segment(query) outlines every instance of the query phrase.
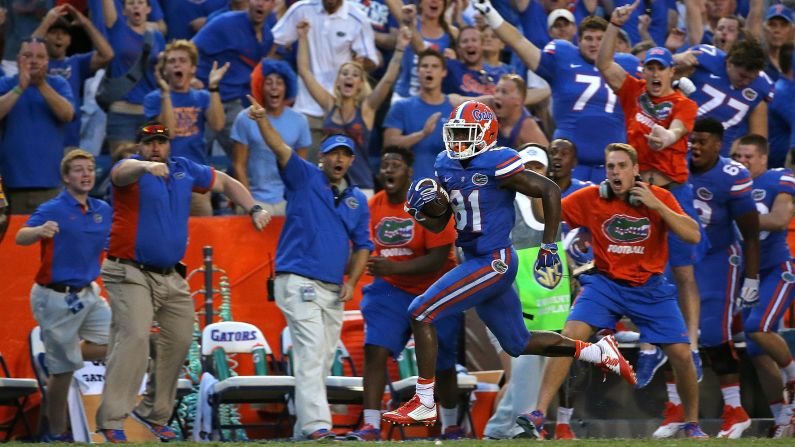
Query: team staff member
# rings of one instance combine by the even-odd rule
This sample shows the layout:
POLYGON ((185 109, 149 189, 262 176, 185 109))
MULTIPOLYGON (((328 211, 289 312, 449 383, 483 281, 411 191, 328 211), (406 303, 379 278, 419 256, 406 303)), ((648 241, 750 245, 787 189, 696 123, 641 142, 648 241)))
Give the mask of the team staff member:
POLYGON ((178 376, 192 339, 194 312, 188 284, 178 270, 178 264, 184 255, 188 237, 188 219, 192 192, 222 192, 238 205, 248 210, 255 228, 260 231, 270 220, 270 214, 255 205, 254 199, 241 184, 224 173, 180 157, 170 157, 170 130, 160 122, 150 121, 138 130, 141 155, 134 155, 117 163, 112 171, 114 213, 107 259, 102 268, 102 278, 109 295, 113 313, 111 331, 113 343, 108 361, 102 401, 97 413, 97 429, 110 442, 125 442, 126 437, 122 429, 124 420, 129 413, 162 440, 172 440, 177 436, 166 424, 172 414, 178 376), (135 403, 141 381, 146 371, 149 354, 149 332, 154 319, 160 326, 160 336, 157 342, 157 360, 150 371, 147 393, 136 408, 135 403))
POLYGON ((321 168, 304 161, 284 141, 272 125, 264 108, 249 95, 252 105, 247 113, 257 124, 264 141, 276 156, 287 202, 285 223, 277 245, 275 291, 276 302, 285 316, 292 335, 294 352, 293 365, 296 381, 295 404, 297 418, 294 430, 294 438, 319 440, 333 437, 331 417, 326 395, 325 379, 331 366, 340 336, 344 303, 352 298, 355 286, 364 270, 373 245, 369 239, 369 211, 366 197, 346 176, 354 158, 355 141, 344 135, 332 135, 323 140, 320 147, 321 168))
MULTIPOLYGON (((370 441, 380 440, 381 405, 386 379, 386 364, 389 354, 397 358, 405 347, 411 334, 411 325, 407 310, 412 300, 457 264, 452 249, 456 233, 452 219, 441 233, 435 234, 416 223, 403 207, 413 172, 413 153, 408 149, 392 146, 384 149, 381 160, 379 179, 385 190, 375 194, 369 201, 371 216, 370 230, 375 249, 367 264, 368 273, 375 277, 374 282, 364 288, 361 309, 365 321, 364 424, 360 430, 347 434, 346 439, 370 441)), ((437 364, 439 378, 443 439, 461 438, 466 433, 457 425, 456 348, 462 313, 437 322, 440 346, 437 364)))
POLYGON ((30 295, 32 312, 41 329, 46 355, 45 364, 49 373, 45 410, 49 426, 43 440, 54 442, 72 442, 72 432, 67 430, 67 396, 73 372, 83 367, 83 360, 98 360, 105 357, 111 313, 107 304, 98 294, 99 288, 93 281, 99 276, 101 255, 110 232, 112 213, 111 207, 104 201, 87 196, 95 184, 95 163, 93 155, 81 150, 75 150, 68 153, 61 162, 60 169, 65 188, 57 197, 39 206, 16 235, 17 245, 30 245, 41 241, 41 264, 30 295))
MULTIPOLYGON (((615 91, 625 115, 627 130, 627 142, 637 150, 640 175, 644 181, 671 191, 685 212, 698 223, 691 188, 687 185, 688 171, 686 156, 688 148, 686 136, 692 129, 695 122, 698 106, 680 92, 673 89, 673 57, 667 49, 660 47, 648 49, 643 64, 643 79, 635 79, 614 61, 616 44, 620 27, 625 24, 639 4, 639 0, 632 4, 620 7, 613 12, 610 22, 601 44, 596 64, 611 89, 615 91)), ((679 294, 680 305, 688 328, 692 355, 697 365, 700 361, 698 356, 699 298, 693 267, 700 260, 706 248, 707 240, 700 246, 685 243, 673 233, 669 233, 670 256, 668 260, 679 294)), ((655 359, 665 358, 660 351, 651 346, 642 346, 637 365, 638 389, 647 386, 660 362, 655 359)))
MULTIPOLYGON (((700 239, 699 225, 683 212, 673 195, 664 189, 636 181, 638 166, 636 150, 629 145, 617 143, 608 145, 605 150, 606 180, 599 186, 589 186, 570 195, 562 201, 563 220, 573 228, 584 227, 591 233, 596 272, 578 277, 582 287, 561 334, 577 340, 588 339, 597 328, 614 327, 617 320, 626 314, 640 329, 642 342, 658 343, 663 345, 678 379, 677 383, 685 408, 685 432, 688 437, 706 438, 697 421, 698 401, 698 388, 695 369, 689 347, 688 333, 677 303, 675 288, 662 275, 667 260, 668 244, 667 233, 671 230, 688 243, 698 243, 700 239)), ((549 359, 542 380, 537 410, 518 417, 519 424, 539 431, 542 426, 544 413, 566 377, 572 362, 567 357, 549 359)))

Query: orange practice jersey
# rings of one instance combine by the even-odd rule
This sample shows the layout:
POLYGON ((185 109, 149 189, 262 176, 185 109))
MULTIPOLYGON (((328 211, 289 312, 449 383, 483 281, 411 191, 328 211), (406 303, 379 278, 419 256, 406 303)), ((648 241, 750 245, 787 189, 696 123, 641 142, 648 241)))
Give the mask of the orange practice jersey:
POLYGON ((651 133, 653 125, 658 124, 667 129, 675 119, 681 121, 690 133, 694 125, 698 108, 697 104, 678 91, 663 97, 653 97, 646 92, 646 81, 627 76, 621 88, 616 92, 624 111, 627 130, 627 142, 637 150, 640 171, 642 172, 653 168, 669 177, 673 182, 686 183, 688 176, 686 156, 688 148, 688 141, 686 135, 670 146, 658 151, 650 148, 646 136, 651 133))
MULTIPOLYGON (((457 236, 453 218, 441 233, 436 234, 426 229, 416 222, 403 208, 403 203, 395 204, 390 203, 385 192, 380 190, 369 201, 371 239, 375 246, 374 256, 381 256, 396 261, 406 261, 426 254, 429 249, 441 246, 454 244, 457 236)), ((438 271, 421 275, 394 275, 381 278, 394 286, 411 294, 419 295, 425 292, 430 285, 456 265, 452 246, 447 260, 442 269, 438 271)))
MULTIPOLYGON (((592 235, 592 243, 596 269, 614 279, 627 281, 633 285, 642 285, 653 275, 663 272, 668 258, 667 226, 660 215, 644 206, 634 207, 625 201, 617 198, 609 200, 599 198, 599 186, 589 186, 573 193, 562 201, 563 218, 572 228, 586 227, 592 235)), ((685 214, 671 192, 652 185, 651 190, 656 197, 678 214, 685 214)))

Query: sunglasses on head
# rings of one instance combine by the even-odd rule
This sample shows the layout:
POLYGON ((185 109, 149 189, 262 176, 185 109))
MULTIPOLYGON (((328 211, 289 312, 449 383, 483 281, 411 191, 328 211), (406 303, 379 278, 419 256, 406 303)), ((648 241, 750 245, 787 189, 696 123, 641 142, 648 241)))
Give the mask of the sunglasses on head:
POLYGON ((149 125, 141 128, 140 133, 146 135, 161 135, 159 134, 168 135, 168 129, 163 125, 149 125))

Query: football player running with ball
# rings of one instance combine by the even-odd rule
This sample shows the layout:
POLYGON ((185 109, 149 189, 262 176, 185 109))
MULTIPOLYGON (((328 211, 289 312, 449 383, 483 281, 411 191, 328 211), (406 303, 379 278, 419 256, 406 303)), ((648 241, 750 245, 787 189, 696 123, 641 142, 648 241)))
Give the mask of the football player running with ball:
POLYGON ((514 199, 516 192, 541 198, 546 224, 535 268, 555 267, 561 262, 554 242, 561 217, 560 189, 551 180, 526 170, 517 152, 507 147, 495 147, 499 124, 492 110, 481 102, 467 101, 454 109, 442 132, 446 150, 437 156, 434 166, 437 179, 420 179, 408 189, 406 209, 420 224, 434 232, 442 231, 453 214, 458 234, 457 245, 464 251, 465 261, 438 280, 412 302, 409 308, 415 340, 419 376, 414 397, 399 409, 384 414, 384 420, 396 424, 434 424, 438 416, 433 396, 437 343, 434 321, 475 307, 480 317, 495 335, 505 352, 512 356, 535 355, 554 357, 570 357, 594 364, 607 371, 620 375, 631 384, 635 383, 634 370, 621 354, 613 337, 609 336, 594 344, 576 340, 548 331, 527 331, 523 319, 520 301, 512 285, 517 272, 518 258, 510 242, 509 234, 515 222, 514 199))

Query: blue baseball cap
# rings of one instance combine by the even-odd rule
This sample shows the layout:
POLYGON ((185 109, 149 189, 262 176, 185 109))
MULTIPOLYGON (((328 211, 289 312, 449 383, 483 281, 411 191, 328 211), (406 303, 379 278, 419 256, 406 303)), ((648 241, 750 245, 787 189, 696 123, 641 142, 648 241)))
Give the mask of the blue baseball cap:
POLYGON ((771 6, 770 6, 765 17, 765 22, 766 22, 774 18, 779 17, 785 20, 789 23, 793 23, 793 14, 792 10, 782 4, 776 4, 771 6))
POLYGON ((645 65, 652 61, 660 62, 666 68, 673 66, 673 58, 671 52, 667 49, 663 47, 655 47, 648 50, 644 60, 643 65, 645 65))
POLYGON ((339 147, 344 147, 348 149, 352 154, 356 152, 354 149, 355 145, 354 141, 349 137, 345 135, 337 134, 339 135, 332 135, 323 140, 320 149, 320 153, 324 154, 329 152, 339 147))

